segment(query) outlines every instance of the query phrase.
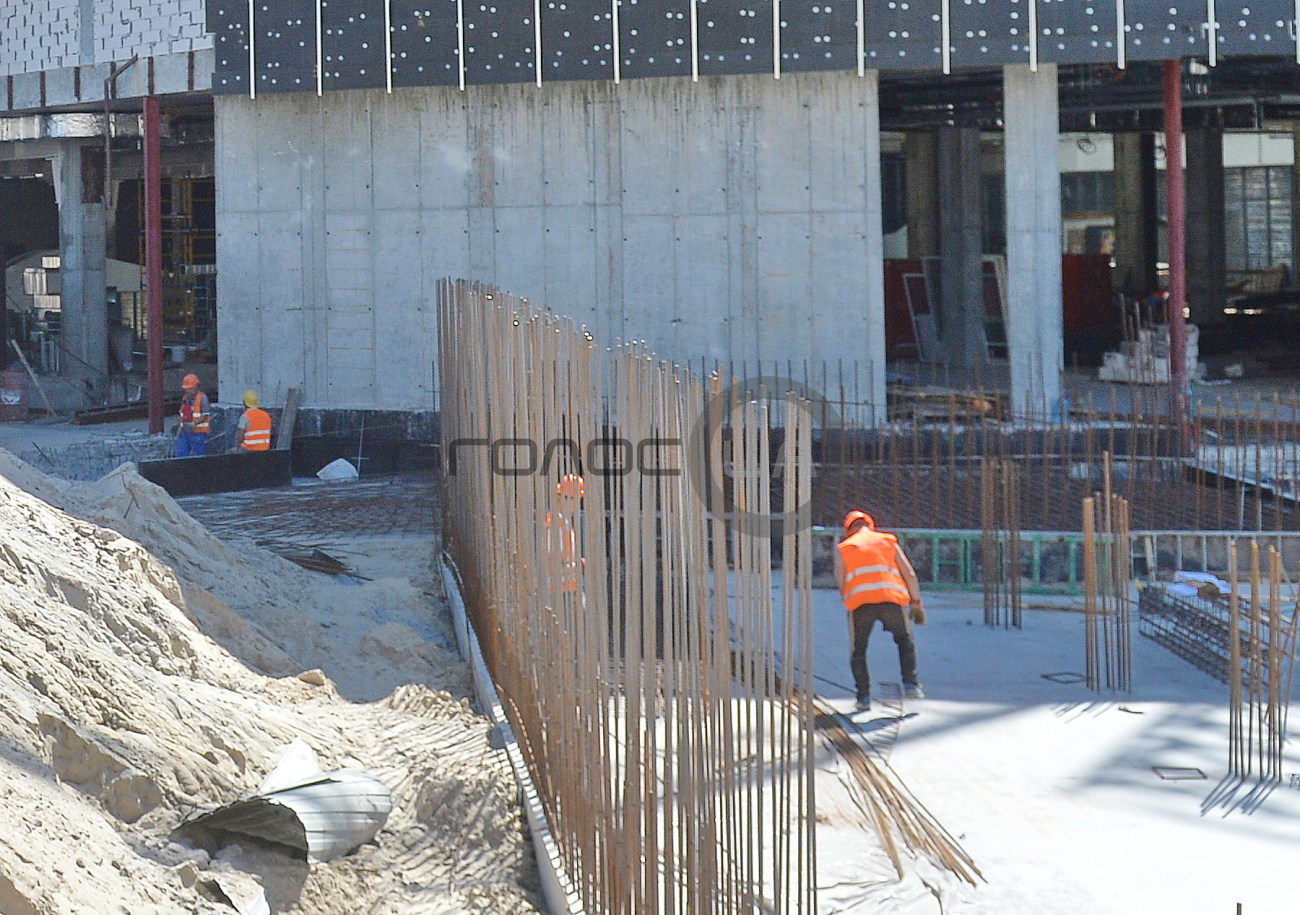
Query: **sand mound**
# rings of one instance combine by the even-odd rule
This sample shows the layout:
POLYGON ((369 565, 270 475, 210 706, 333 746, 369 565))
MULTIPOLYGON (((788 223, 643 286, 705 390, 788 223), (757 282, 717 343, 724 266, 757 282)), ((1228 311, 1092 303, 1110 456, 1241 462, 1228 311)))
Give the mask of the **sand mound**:
POLYGON ((532 911, 531 867, 508 767, 488 742, 488 725, 464 703, 427 685, 447 653, 391 619, 373 621, 373 635, 344 674, 362 674, 366 652, 392 682, 413 671, 408 683, 380 701, 361 705, 344 700, 329 679, 316 686, 294 676, 308 666, 278 628, 294 630, 298 648, 339 651, 312 616, 322 606, 363 616, 368 600, 388 606, 419 593, 391 579, 363 587, 313 581, 309 573, 259 549, 224 545, 186 515, 166 494, 123 467, 96 484, 61 484, 0 451, 0 796, 0 911, 10 915, 80 911, 141 913, 233 911, 226 898, 261 883, 275 912, 532 911), (172 839, 171 830, 188 810, 230 801, 251 791, 293 738, 306 739, 327 767, 367 768, 394 790, 394 813, 374 844, 328 864, 313 866, 251 843, 210 855, 172 839))

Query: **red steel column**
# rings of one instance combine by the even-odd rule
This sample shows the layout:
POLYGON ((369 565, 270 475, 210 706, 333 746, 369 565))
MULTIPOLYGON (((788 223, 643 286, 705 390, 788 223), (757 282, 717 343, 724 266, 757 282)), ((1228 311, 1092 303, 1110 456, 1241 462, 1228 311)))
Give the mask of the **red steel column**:
POLYGON ((157 96, 147 96, 144 101, 144 166, 145 280, 147 295, 146 330, 147 335, 148 407, 149 430, 151 434, 161 433, 164 427, 163 406, 164 393, 163 378, 163 358, 161 188, 160 114, 157 96))
POLYGON ((1163 71, 1169 280, 1168 289, 1168 318, 1170 353, 1170 408, 1172 421, 1178 430, 1182 447, 1188 446, 1189 390, 1188 367, 1186 363, 1186 337, 1185 188, 1183 162, 1183 115, 1181 91, 1182 64, 1180 60, 1166 60, 1163 71))

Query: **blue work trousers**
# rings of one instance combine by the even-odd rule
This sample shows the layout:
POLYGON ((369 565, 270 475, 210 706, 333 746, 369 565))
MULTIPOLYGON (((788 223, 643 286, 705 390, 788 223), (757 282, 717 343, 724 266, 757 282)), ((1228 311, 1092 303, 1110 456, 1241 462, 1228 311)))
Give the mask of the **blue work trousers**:
POLYGON ((178 433, 176 445, 175 456, 179 458, 193 456, 204 456, 206 452, 207 433, 201 433, 182 431, 178 433))

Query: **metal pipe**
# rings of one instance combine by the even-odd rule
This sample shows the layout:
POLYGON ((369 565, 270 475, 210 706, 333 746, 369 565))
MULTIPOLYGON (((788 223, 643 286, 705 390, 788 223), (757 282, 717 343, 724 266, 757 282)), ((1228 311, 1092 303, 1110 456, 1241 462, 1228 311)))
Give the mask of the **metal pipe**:
POLYGON ((148 404, 149 430, 152 435, 163 432, 163 358, 162 271, 160 110, 158 96, 151 95, 144 99, 144 130, 145 252, 147 307, 146 326, 147 330, 148 404))
POLYGON ((1188 370, 1186 362, 1186 340, 1185 187, 1182 156, 1183 127, 1182 122, 1182 66, 1179 60, 1164 61, 1165 132, 1169 282, 1168 309, 1170 383, 1170 411, 1173 422, 1178 431, 1180 453, 1185 452, 1189 442, 1186 428, 1188 413, 1188 370))

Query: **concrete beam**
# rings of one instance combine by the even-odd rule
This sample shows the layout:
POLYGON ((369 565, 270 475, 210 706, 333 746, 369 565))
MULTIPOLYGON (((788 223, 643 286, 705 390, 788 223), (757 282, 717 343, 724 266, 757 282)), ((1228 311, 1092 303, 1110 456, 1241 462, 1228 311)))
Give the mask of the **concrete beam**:
POLYGON ((1039 65, 1036 71, 1025 65, 1003 67, 1008 280, 1007 333, 1012 411, 1020 417, 1059 409, 1061 373, 1063 366, 1062 228, 1058 138, 1059 110, 1056 65, 1039 65))

